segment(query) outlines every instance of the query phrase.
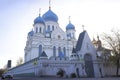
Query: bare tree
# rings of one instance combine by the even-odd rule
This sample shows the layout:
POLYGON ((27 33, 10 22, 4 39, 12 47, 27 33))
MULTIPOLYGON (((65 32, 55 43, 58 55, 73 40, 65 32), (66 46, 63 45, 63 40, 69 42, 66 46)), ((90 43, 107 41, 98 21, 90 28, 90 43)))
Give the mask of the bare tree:
POLYGON ((106 44, 106 46, 110 48, 112 51, 112 57, 111 55, 110 60, 116 64, 117 71, 116 72, 116 76, 120 75, 119 74, 119 69, 120 65, 119 67, 120 63, 120 31, 118 30, 111 30, 111 34, 108 34, 104 33, 103 35, 103 39, 106 44))
POLYGON ((18 66, 22 64, 23 64, 23 58, 21 57, 19 57, 16 63, 16 66, 18 66))

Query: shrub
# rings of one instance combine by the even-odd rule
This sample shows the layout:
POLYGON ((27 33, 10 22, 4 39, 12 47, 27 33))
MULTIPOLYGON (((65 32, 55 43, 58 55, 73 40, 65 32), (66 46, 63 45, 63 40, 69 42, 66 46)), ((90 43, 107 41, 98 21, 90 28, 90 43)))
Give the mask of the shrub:
POLYGON ((72 78, 76 78, 77 77, 75 73, 71 73, 70 77, 72 78))
POLYGON ((63 70, 59 70, 57 73, 57 74, 59 77, 63 77, 64 75, 64 71, 63 70))

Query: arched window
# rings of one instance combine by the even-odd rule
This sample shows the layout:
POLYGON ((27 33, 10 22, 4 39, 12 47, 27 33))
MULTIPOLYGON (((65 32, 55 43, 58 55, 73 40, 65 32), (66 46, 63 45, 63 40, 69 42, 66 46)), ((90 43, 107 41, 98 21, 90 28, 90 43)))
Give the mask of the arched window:
POLYGON ((48 31, 50 31, 50 25, 48 25, 48 31))
POLYGON ((62 53, 61 52, 61 47, 58 47, 58 54, 62 53))
POLYGON ((36 34, 38 31, 38 27, 36 27, 36 34))
POLYGON ((41 33, 41 26, 39 29, 39 33, 41 33))
POLYGON ((66 55, 66 48, 64 46, 63 50, 65 57, 66 55))
POLYGON ((56 57, 56 47, 54 45, 53 50, 53 56, 56 57))
POLYGON ((42 45, 39 45, 39 57, 42 53, 42 45))
POLYGON ((52 30, 54 30, 54 24, 52 27, 52 30))

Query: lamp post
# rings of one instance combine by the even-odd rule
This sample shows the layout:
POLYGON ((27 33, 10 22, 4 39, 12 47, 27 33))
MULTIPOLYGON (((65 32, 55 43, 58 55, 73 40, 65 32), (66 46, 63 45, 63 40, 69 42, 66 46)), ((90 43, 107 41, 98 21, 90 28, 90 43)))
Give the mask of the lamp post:
POLYGON ((36 65, 38 65, 37 59, 35 59, 33 63, 34 67, 34 73, 36 77, 36 65))
POLYGON ((101 78, 103 77, 102 72, 101 64, 102 56, 101 54, 103 54, 98 51, 97 54, 98 63, 99 69, 100 74, 101 78))

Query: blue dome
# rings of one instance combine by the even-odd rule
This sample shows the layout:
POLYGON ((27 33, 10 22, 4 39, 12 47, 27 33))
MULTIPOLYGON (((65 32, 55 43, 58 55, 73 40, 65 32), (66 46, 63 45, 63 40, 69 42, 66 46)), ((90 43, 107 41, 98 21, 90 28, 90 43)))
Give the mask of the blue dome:
POLYGON ((33 36, 34 34, 33 30, 29 32, 28 35, 29 36, 33 36))
POLYGON ((50 8, 42 17, 45 21, 52 21, 57 22, 58 21, 58 17, 53 11, 52 12, 50 8))
POLYGON ((34 24, 38 23, 45 24, 45 23, 42 17, 40 16, 39 15, 36 19, 35 17, 34 24))
POLYGON ((66 30, 74 29, 75 31, 75 26, 73 24, 72 25, 70 21, 69 23, 66 27, 66 30))

